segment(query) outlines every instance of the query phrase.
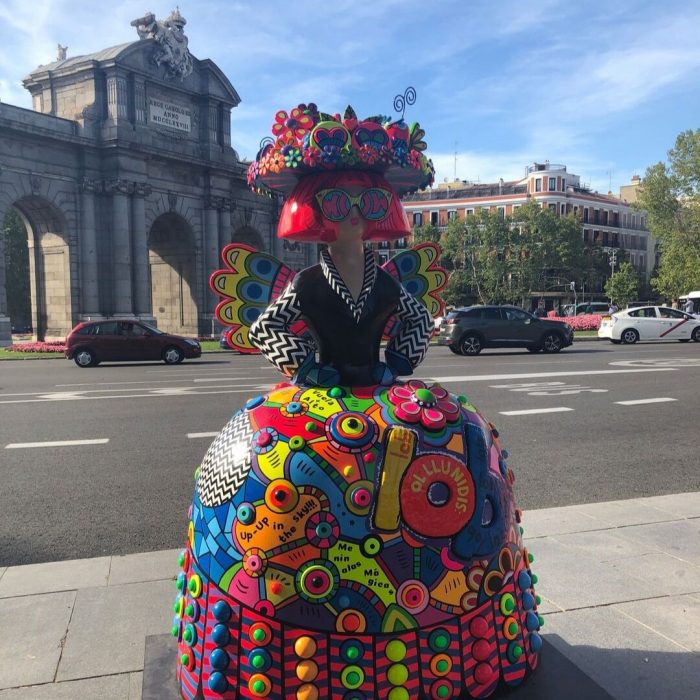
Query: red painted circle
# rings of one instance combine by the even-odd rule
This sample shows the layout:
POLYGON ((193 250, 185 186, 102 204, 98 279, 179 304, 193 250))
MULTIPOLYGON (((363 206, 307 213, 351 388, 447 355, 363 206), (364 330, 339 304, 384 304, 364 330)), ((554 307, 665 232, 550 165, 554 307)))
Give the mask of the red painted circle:
POLYGON ((472 649, 472 654, 473 658, 477 661, 485 661, 489 658, 490 654, 490 650, 489 643, 484 639, 479 639, 473 644, 472 649))
POLYGON ((485 685, 489 683, 493 678, 494 672, 490 666, 486 663, 479 663, 474 670, 474 678, 476 682, 480 685, 485 685))
POLYGON ((415 532, 426 537, 446 537, 456 534, 468 523, 473 514, 475 506, 475 490, 471 475, 463 463, 450 455, 440 454, 427 454, 417 458, 411 463, 402 480, 400 488, 401 511, 406 524, 415 532), (439 485, 439 492, 448 494, 435 503, 431 487, 435 485, 439 485))
POLYGON ((469 629, 472 636, 478 638, 483 638, 487 636, 489 632, 489 625, 486 619, 481 616, 476 616, 470 623, 469 629))

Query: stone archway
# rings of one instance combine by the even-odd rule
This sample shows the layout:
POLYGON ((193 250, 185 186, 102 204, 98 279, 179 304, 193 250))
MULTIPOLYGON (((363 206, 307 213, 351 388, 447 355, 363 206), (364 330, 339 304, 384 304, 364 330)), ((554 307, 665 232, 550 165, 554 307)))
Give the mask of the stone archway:
POLYGON ((34 195, 20 198, 11 205, 19 214, 27 231, 31 301, 31 310, 33 333, 38 340, 62 339, 67 336, 73 326, 73 301, 71 291, 71 265, 69 241, 66 221, 59 209, 41 197, 34 195))
POLYGON ((234 231, 232 238, 232 243, 243 243, 249 245, 259 251, 264 251, 266 248, 262 236, 257 230, 250 226, 242 226, 234 231))
POLYGON ((159 216, 154 222, 148 235, 149 260, 152 312, 160 329, 172 333, 197 336, 198 332, 198 312, 196 300, 196 271, 194 238, 190 227, 186 220, 177 214, 171 212, 159 216))

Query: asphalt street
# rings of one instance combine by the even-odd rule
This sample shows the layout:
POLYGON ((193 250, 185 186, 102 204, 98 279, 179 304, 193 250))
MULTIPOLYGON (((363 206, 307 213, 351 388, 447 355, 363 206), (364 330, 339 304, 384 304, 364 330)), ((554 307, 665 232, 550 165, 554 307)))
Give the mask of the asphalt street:
MULTIPOLYGON (((112 364, 84 370, 63 359, 0 362, 0 566, 175 548, 184 543, 194 472, 213 437, 243 403, 282 379, 261 357, 211 353, 173 368, 160 364, 112 364)), ((558 506, 700 490, 700 472, 697 455, 700 420, 700 343, 614 346, 601 342, 580 342, 558 355, 534 355, 521 350, 486 351, 474 359, 453 355, 447 349, 432 347, 415 376, 438 381, 457 394, 464 393, 498 427, 515 473, 518 502, 523 509, 558 506)))

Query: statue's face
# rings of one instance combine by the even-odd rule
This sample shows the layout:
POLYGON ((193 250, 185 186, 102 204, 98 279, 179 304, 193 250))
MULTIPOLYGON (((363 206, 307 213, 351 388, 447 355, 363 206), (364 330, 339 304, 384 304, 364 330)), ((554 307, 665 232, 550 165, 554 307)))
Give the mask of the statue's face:
POLYGON ((518 565, 519 542, 510 485, 500 453, 490 428, 472 406, 443 390, 414 380, 405 385, 371 391, 344 388, 306 389, 290 385, 253 400, 235 416, 212 446, 202 466, 192 518, 192 546, 205 576, 242 606, 287 623, 328 631, 377 633, 398 624, 407 629, 427 626, 464 615, 494 595, 518 565), (206 572, 207 561, 217 564, 206 572))

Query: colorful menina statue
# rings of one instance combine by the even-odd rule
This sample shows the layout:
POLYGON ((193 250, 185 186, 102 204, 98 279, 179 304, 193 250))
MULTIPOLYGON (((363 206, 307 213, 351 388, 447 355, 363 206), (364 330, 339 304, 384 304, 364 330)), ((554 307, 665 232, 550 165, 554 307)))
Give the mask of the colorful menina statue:
POLYGON ((243 353, 258 349, 290 380, 247 402, 212 443, 197 474, 186 549, 182 554, 173 634, 178 638, 178 677, 183 698, 249 698, 335 700, 488 697, 502 684, 518 685, 537 664, 541 640, 530 554, 523 548, 510 471, 495 428, 465 398, 417 380, 399 381, 396 376, 410 375, 426 353, 432 330, 431 316, 443 313, 439 294, 447 275, 435 264, 438 248, 430 243, 401 253, 381 269, 363 242, 407 237, 411 231, 398 197, 432 183, 432 166, 423 154, 422 129, 379 117, 359 121, 349 107, 344 117, 320 114, 313 105, 301 105, 290 112, 277 112, 273 129, 276 140, 262 149, 248 174, 252 186, 289 193, 280 218, 279 236, 328 244, 319 264, 296 274, 270 256, 234 243, 222 252, 226 267, 212 275, 212 286, 223 298, 216 315, 230 326, 229 341, 243 353), (381 337, 389 337, 383 360, 379 356, 381 337))

